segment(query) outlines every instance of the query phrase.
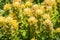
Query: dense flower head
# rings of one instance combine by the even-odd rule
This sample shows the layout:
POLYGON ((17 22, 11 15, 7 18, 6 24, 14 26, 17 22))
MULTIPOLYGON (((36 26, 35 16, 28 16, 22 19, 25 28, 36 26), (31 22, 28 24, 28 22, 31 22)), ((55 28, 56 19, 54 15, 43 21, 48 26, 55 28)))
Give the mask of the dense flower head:
POLYGON ((25 8, 24 11, 24 15, 27 16, 31 16, 32 14, 32 10, 29 8, 25 8))
POLYGON ((5 18, 5 17, 0 16, 0 22, 3 22, 5 18))
POLYGON ((29 18, 28 21, 30 23, 32 24, 30 25, 37 23, 39 21, 33 16, 29 18))
POLYGON ((35 3, 32 7, 33 10, 35 10, 39 9, 39 6, 36 4, 35 3))
POLYGON ((13 19, 17 19, 16 14, 17 13, 10 13, 9 16, 10 17, 13 19))
POLYGON ((10 23, 10 25, 14 27, 16 30, 18 28, 18 24, 17 20, 12 20, 10 23))
POLYGON ((40 9, 44 11, 45 11, 45 6, 43 5, 39 7, 41 8, 40 9))
POLYGON ((53 27, 53 22, 52 24, 51 20, 47 19, 42 23, 45 25, 49 25, 47 26, 53 27))
POLYGON ((23 3, 21 6, 22 9, 26 7, 25 6, 23 3))
POLYGON ((45 4, 52 5, 56 5, 56 4, 55 0, 44 0, 45 4))
POLYGON ((60 0, 57 0, 57 3, 60 3, 60 0))
POLYGON ((17 27, 18 29, 18 23, 16 19, 15 21, 12 17, 8 16, 9 17, 5 18, 5 23, 9 23, 9 25, 16 29, 17 27))
POLYGON ((50 15, 48 14, 44 14, 42 15, 43 19, 50 19, 50 15))
POLYGON ((33 40, 37 40, 34 38, 30 39, 33 40))
POLYGON ((13 20, 13 18, 8 16, 9 17, 5 18, 5 22, 9 23, 9 22, 13 20))
POLYGON ((52 11, 52 6, 46 6, 46 10, 50 11, 51 9, 52 11))
POLYGON ((14 2, 13 5, 14 8, 20 8, 20 3, 18 2, 14 2))
POLYGON ((6 10, 10 10, 11 8, 11 4, 7 3, 9 4, 5 4, 3 9, 6 10))
POLYGON ((60 28, 56 28, 56 32, 60 33, 60 28))
POLYGON ((29 13, 30 9, 31 8, 25 8, 24 11, 25 13, 29 13))
POLYGON ((36 10, 37 15, 42 15, 43 14, 43 10, 39 9, 36 10))
POLYGON ((30 1, 28 1, 25 3, 25 7, 29 7, 33 5, 32 4, 30 1))
POLYGON ((5 17, 0 16, 0 25, 4 23, 5 17))

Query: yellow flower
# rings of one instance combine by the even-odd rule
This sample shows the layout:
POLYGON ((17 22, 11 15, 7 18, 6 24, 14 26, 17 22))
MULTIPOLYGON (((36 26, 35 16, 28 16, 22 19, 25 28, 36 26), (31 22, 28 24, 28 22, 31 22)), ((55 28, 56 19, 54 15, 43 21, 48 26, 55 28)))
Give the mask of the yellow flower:
POLYGON ((4 17, 0 16, 0 22, 2 22, 6 19, 4 17))
POLYGON ((53 27, 53 22, 52 24, 51 20, 47 19, 42 23, 45 25, 50 25, 48 26, 53 27))
POLYGON ((58 28, 57 27, 56 32, 59 32, 60 34, 60 28, 58 28))
POLYGON ((45 22, 46 24, 50 24, 52 22, 48 19, 46 19, 45 22))
POLYGON ((13 5, 14 8, 20 8, 20 3, 18 2, 14 2, 13 5))
POLYGON ((0 26, 3 26, 4 20, 5 22, 5 17, 0 16, 0 26))
POLYGON ((45 10, 52 10, 52 6, 45 6, 48 8, 45 10))
POLYGON ((25 8, 25 5, 23 4, 22 3, 21 8, 25 8))
POLYGON ((54 29, 53 28, 53 22, 52 24, 51 20, 47 19, 44 21, 43 22, 43 23, 45 27, 43 28, 47 29, 45 28, 49 28, 49 29, 52 33, 54 29))
POLYGON ((52 5, 56 5, 56 4, 55 0, 44 0, 45 4, 52 5))
POLYGON ((41 16, 45 19, 50 19, 50 15, 48 14, 44 14, 41 16))
POLYGON ((13 20, 13 18, 9 16, 5 19, 6 24, 7 23, 10 23, 8 24, 14 27, 14 28, 18 28, 18 24, 17 20, 13 20))
POLYGON ((58 3, 60 3, 60 0, 57 0, 58 3))
POLYGON ((30 9, 29 8, 25 8, 24 11, 24 15, 28 15, 30 9))
POLYGON ((11 8, 11 4, 8 4, 4 5, 4 10, 10 10, 11 8))
POLYGON ((27 16, 31 16, 32 14, 32 10, 29 8, 25 8, 24 11, 24 15, 27 16))
POLYGON ((37 40, 34 38, 30 39, 33 40, 37 40))
POLYGON ((24 11, 25 13, 29 12, 30 8, 25 8, 24 11))
POLYGON ((9 23, 9 22, 13 20, 13 18, 9 16, 6 18, 5 17, 5 22, 9 23))
POLYGON ((50 4, 51 1, 49 0, 45 0, 43 1, 47 4, 50 4))
POLYGON ((17 18, 15 13, 10 13, 9 16, 10 17, 14 19, 18 19, 17 18))
POLYGON ((40 5, 40 9, 44 11, 45 9, 45 5, 41 6, 40 5))
POLYGON ((38 22, 38 20, 33 16, 29 18, 28 21, 29 23, 34 24, 38 22))
POLYGON ((25 3, 25 7, 29 7, 32 6, 32 3, 28 1, 25 3))
POLYGON ((10 25, 14 27, 16 30, 18 28, 18 24, 17 20, 12 20, 11 22, 10 20, 10 25))
POLYGON ((32 9, 35 10, 39 9, 39 6, 36 4, 32 6, 32 9))
POLYGON ((39 9, 37 9, 36 12, 38 15, 42 15, 43 14, 43 10, 39 9))

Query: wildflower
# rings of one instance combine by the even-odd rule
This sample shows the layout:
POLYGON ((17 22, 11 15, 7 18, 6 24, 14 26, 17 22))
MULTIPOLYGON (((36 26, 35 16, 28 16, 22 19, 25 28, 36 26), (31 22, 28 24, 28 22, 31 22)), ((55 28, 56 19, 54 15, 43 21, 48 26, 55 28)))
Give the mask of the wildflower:
POLYGON ((50 19, 50 15, 48 14, 44 14, 41 16, 45 19, 50 19))
POLYGON ((48 24, 49 24, 52 22, 48 19, 44 21, 48 24))
POLYGON ((31 16, 28 20, 29 23, 34 24, 38 22, 38 20, 36 18, 32 16, 32 18, 31 16))
POLYGON ((46 19, 43 23, 45 27, 44 26, 45 29, 49 28, 49 29, 52 33, 54 29, 53 28, 53 23, 50 21, 52 20, 46 19))
POLYGON ((25 5, 23 4, 22 3, 21 8, 25 8, 25 5))
POLYGON ((9 23, 9 22, 13 20, 13 18, 9 16, 6 18, 5 17, 5 22, 9 23))
POLYGON ((18 24, 17 20, 12 20, 12 22, 11 20, 9 24, 15 28, 16 30, 18 28, 18 24))
POLYGON ((50 25, 48 26, 53 27, 53 22, 52 24, 51 20, 47 19, 42 23, 45 25, 50 25))
POLYGON ((4 20, 5 22, 5 17, 0 16, 0 26, 3 26, 4 20))
POLYGON ((20 8, 20 3, 18 2, 14 2, 13 5, 14 8, 20 8))
POLYGON ((18 23, 17 20, 13 20, 13 18, 9 16, 5 19, 6 24, 7 23, 9 23, 9 25, 14 26, 12 27, 17 28, 18 27, 18 23))
POLYGON ((56 32, 60 33, 60 28, 58 28, 57 27, 56 32))
POLYGON ((32 9, 35 10, 39 9, 39 6, 36 4, 32 6, 32 9))
POLYGON ((51 1, 49 0, 45 0, 43 1, 47 4, 50 4, 51 1))
POLYGON ((30 9, 29 8, 25 8, 24 11, 24 15, 28 15, 30 9))
POLYGON ((44 11, 45 10, 45 6, 43 5, 44 6, 40 6, 40 9, 44 11))
POLYGON ((60 0, 57 0, 57 3, 60 3, 60 0))
POLYGON ((29 16, 33 15, 32 14, 32 12, 30 8, 26 8, 25 10, 24 8, 24 15, 29 16))
POLYGON ((14 19, 18 19, 17 18, 15 13, 10 13, 9 16, 10 17, 14 19))
POLYGON ((52 10, 52 6, 45 6, 48 8, 45 10, 52 10))
POLYGON ((34 38, 30 39, 33 40, 37 40, 34 38))
POLYGON ((56 5, 56 4, 55 0, 44 0, 45 4, 52 5, 56 5))
POLYGON ((8 4, 4 5, 4 10, 10 10, 11 8, 11 4, 8 4))
POLYGON ((1 16, 0 17, 0 22, 3 22, 5 18, 1 16))
POLYGON ((38 15, 42 15, 43 14, 43 10, 39 9, 37 9, 36 12, 38 15))
POLYGON ((32 3, 28 1, 25 3, 25 7, 29 7, 32 6, 32 3))

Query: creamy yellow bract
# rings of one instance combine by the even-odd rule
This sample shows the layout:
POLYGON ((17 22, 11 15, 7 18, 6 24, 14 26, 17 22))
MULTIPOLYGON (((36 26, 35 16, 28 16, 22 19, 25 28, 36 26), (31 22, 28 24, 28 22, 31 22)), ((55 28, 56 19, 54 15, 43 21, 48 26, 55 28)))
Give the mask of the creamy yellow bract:
POLYGON ((8 4, 4 5, 4 10, 10 10, 12 5, 11 4, 8 4))
POLYGON ((25 7, 29 7, 32 6, 32 3, 28 1, 25 3, 25 7))
POLYGON ((20 8, 20 3, 18 2, 14 2, 13 5, 14 8, 20 8))
POLYGON ((56 32, 60 33, 60 28, 58 28, 57 27, 56 32))
POLYGON ((31 25, 32 25, 38 22, 38 20, 34 17, 33 16, 29 18, 28 21, 31 25))

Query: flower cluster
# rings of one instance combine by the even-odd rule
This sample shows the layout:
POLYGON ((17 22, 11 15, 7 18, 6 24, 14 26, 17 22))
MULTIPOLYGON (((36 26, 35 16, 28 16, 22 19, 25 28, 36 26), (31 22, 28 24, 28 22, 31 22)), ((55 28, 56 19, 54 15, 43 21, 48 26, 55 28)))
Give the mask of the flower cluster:
POLYGON ((57 27, 56 32, 60 33, 60 28, 58 28, 57 27))
POLYGON ((3 37, 3 39, 0 40, 6 39, 4 40, 56 40, 56 36, 57 38, 56 34, 59 33, 60 33, 60 28, 58 27, 57 29, 57 25, 58 26, 60 26, 60 25, 58 25, 60 23, 58 22, 60 15, 59 17, 59 13, 57 9, 57 3, 59 0, 57 2, 54 0, 45 0, 40 4, 38 4, 32 3, 32 0, 27 1, 24 3, 23 4, 21 0, 13 0, 13 3, 10 4, 10 3, 5 4, 3 8, 4 13, 3 11, 3 13, 1 12, 2 13, 0 17, 0 26, 1 28, 0 29, 5 31, 2 32, 1 30, 2 35, 3 35, 5 36, 1 36, 3 37), (7 38, 4 38, 7 34, 8 35, 7 38), (3 34, 5 33, 6 35, 3 34), (57 33, 54 33, 56 32, 57 32, 57 33))
POLYGON ((4 5, 4 10, 10 10, 11 8, 11 4, 8 4, 4 5))
POLYGON ((39 21, 34 17, 33 16, 29 18, 28 21, 30 24, 31 25, 37 23, 39 21))

